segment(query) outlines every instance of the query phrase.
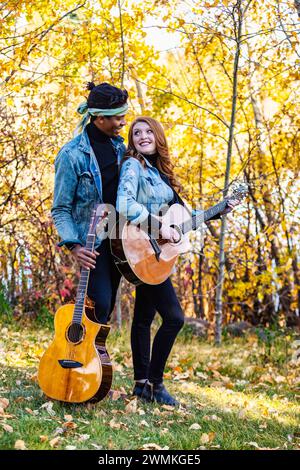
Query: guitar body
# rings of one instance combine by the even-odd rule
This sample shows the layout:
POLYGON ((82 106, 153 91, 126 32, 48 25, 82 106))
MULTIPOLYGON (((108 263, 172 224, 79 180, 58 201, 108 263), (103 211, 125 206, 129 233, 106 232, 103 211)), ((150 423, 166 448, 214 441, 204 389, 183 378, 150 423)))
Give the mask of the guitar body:
MULTIPOLYGON (((80 325, 73 322, 74 304, 67 304, 58 309, 55 316, 55 335, 53 341, 41 359, 38 374, 38 381, 41 388, 48 397, 65 402, 78 403, 89 401, 98 401, 104 398, 110 390, 112 379, 112 366, 105 345, 106 340, 110 327, 92 321, 84 311, 80 325)), ((86 306, 86 311, 91 318, 92 308, 86 306)))
MULTIPOLYGON (((136 285, 143 283, 154 285, 164 282, 170 275, 176 262, 178 255, 187 251, 190 247, 188 236, 184 235, 179 243, 171 243, 164 240, 157 239, 156 241, 160 251, 159 257, 157 257, 148 235, 137 226, 127 222, 120 231, 120 236, 111 240, 111 251, 114 256, 116 265, 123 276, 130 282, 136 285)), ((179 225, 189 221, 191 217, 188 211, 185 207, 178 204, 173 204, 162 218, 162 222, 170 225, 179 225)), ((118 228, 114 233, 119 234, 118 228)))
POLYGON ((187 252, 190 248, 188 236, 189 231, 196 230, 203 225, 203 223, 214 218, 217 214, 225 214, 229 206, 233 206, 240 202, 247 193, 248 187, 244 183, 240 183, 233 191, 233 195, 225 198, 220 202, 209 209, 204 211, 198 211, 194 215, 190 213, 186 207, 179 204, 173 204, 161 219, 162 223, 169 227, 179 228, 182 234, 181 240, 177 243, 172 243, 167 240, 157 239, 151 239, 148 234, 135 225, 126 222, 122 229, 117 223, 113 238, 111 236, 111 250, 114 257, 114 261, 121 274, 130 282, 137 285, 144 283, 152 285, 163 283, 170 276, 179 254, 187 252))

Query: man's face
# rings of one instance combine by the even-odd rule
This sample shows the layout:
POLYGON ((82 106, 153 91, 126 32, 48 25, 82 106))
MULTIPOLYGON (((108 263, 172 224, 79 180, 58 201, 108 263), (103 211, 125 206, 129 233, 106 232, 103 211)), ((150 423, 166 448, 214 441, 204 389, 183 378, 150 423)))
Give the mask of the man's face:
POLYGON ((101 116, 97 117, 94 123, 99 129, 110 137, 114 137, 119 135, 122 128, 126 125, 125 114, 124 115, 118 116, 105 117, 101 116))

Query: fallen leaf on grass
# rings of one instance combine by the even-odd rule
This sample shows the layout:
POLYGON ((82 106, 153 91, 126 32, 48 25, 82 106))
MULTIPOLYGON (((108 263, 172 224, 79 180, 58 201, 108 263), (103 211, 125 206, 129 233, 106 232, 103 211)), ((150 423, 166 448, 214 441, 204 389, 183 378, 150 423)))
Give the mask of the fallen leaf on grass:
POLYGON ((202 444, 206 444, 211 442, 215 439, 216 433, 212 432, 208 433, 208 434, 206 433, 202 434, 201 439, 200 437, 200 441, 202 444))
POLYGON ((103 447, 97 444, 93 443, 91 443, 91 447, 92 446, 98 450, 104 449, 103 448, 103 447))
POLYGON ((193 423, 189 428, 189 430, 197 430, 201 429, 201 426, 197 423, 193 423))
POLYGON ((137 407, 138 403, 137 402, 137 398, 133 398, 135 399, 130 400, 130 402, 126 405, 125 410, 126 413, 136 413, 137 411, 137 407))
POLYGON ((149 423, 148 425, 147 421, 143 420, 140 422, 140 426, 143 427, 149 427, 149 423))
POLYGON ((73 419, 72 415, 64 415, 65 422, 66 421, 73 421, 73 419))
POLYGON ((182 380, 186 380, 189 379, 190 375, 190 373, 189 372, 185 372, 181 374, 177 374, 174 376, 174 380, 178 381, 182 380))
POLYGON ((66 429, 70 430, 75 429, 77 428, 77 424, 71 421, 66 421, 68 422, 63 423, 63 428, 66 429))
POLYGON ((165 410, 170 411, 174 411, 174 407, 169 405, 162 405, 161 408, 163 408, 165 410))
POLYGON ((57 428, 56 428, 53 435, 56 436, 62 434, 63 434, 67 431, 63 429, 64 428, 59 427, 57 428))
POLYGON ((44 403, 40 408, 45 408, 49 415, 51 416, 55 416, 56 413, 55 412, 52 408, 53 408, 53 402, 47 401, 49 402, 44 403))
POLYGON ((208 377, 208 375, 204 373, 200 372, 196 372, 196 377, 200 378, 204 380, 206 380, 208 377))
POLYGON ((238 418, 240 419, 244 419, 243 420, 247 418, 247 410, 243 409, 238 413, 238 418))
POLYGON ((168 446, 162 447, 154 443, 147 443, 149 444, 145 444, 137 450, 169 450, 169 448, 168 446))
POLYGON ((0 398, 0 412, 1 414, 1 409, 4 410, 8 407, 9 403, 9 400, 6 398, 0 398))
POLYGON ((210 387, 217 388, 224 387, 224 383, 220 381, 213 381, 210 385, 210 387))
POLYGON ((0 423, 0 424, 6 432, 12 433, 13 431, 13 430, 12 426, 9 425, 5 423, 0 423))
POLYGON ((109 423, 109 426, 113 429, 122 429, 120 428, 127 430, 128 430, 128 428, 125 423, 119 422, 120 423, 116 422, 113 418, 109 423))
POLYGON ((58 446, 61 439, 60 437, 56 437, 52 439, 49 443, 52 448, 56 447, 58 446))
POLYGON ((2 415, 0 411, 0 419, 6 419, 15 418, 15 415, 7 414, 3 412, 3 413, 2 415))
POLYGON ((17 450, 26 450, 26 446, 24 441, 22 440, 17 440, 15 443, 14 448, 17 450))
POLYGON ((160 431, 160 435, 164 435, 168 433, 169 431, 169 429, 168 428, 164 428, 160 431))
POLYGON ((259 429, 267 429, 268 426, 267 423, 264 423, 259 425, 259 429))
POLYGON ((38 383, 38 372, 34 373, 36 374, 31 375, 30 380, 34 382, 34 383, 38 383))
POLYGON ((90 435, 86 434, 80 434, 78 440, 79 442, 83 442, 89 439, 90 437, 90 435))
POLYGON ((47 437, 49 436, 44 435, 40 435, 39 438, 40 438, 40 442, 47 442, 49 438, 47 437))
POLYGON ((33 410, 29 408, 26 407, 25 410, 26 412, 32 415, 36 415, 38 414, 38 410, 33 410))
POLYGON ((277 450, 281 449, 280 447, 272 448, 259 447, 259 445, 255 442, 247 442, 246 444, 250 445, 254 447, 258 450, 277 450))
POLYGON ((203 418, 203 420, 208 421, 214 421, 221 422, 222 420, 221 418, 216 415, 205 415, 203 418))
POLYGON ((88 425, 90 424, 90 421, 79 418, 78 417, 78 421, 81 423, 88 425))

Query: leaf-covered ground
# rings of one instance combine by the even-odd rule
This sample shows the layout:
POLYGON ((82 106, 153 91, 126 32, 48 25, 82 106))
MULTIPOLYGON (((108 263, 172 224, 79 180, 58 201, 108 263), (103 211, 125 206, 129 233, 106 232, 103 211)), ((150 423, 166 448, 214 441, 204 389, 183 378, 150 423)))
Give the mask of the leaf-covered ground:
POLYGON ((132 367, 128 332, 129 328, 126 324, 122 334, 115 330, 109 334, 108 348, 114 365, 113 397, 96 404, 71 405, 50 401, 43 395, 36 381, 39 359, 54 335, 50 331, 25 328, 2 327, 0 346, 1 368, 0 397, 0 449, 7 449, 174 449, 300 449, 299 362, 297 357, 295 337, 281 334, 264 343, 257 335, 252 333, 245 338, 227 339, 219 349, 210 342, 191 337, 188 330, 184 330, 178 338, 168 365, 165 381, 169 390, 179 398, 183 406, 176 410, 155 404, 144 404, 130 397, 132 385, 132 367), (128 393, 128 399, 124 398, 124 393, 128 393))

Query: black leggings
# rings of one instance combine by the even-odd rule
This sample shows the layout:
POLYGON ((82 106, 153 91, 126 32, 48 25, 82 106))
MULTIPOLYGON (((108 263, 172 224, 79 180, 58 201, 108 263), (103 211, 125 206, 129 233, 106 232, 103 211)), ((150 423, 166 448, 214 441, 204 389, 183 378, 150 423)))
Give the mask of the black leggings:
POLYGON ((95 314, 98 321, 103 324, 106 324, 110 318, 112 312, 114 308, 116 296, 120 281, 121 275, 114 263, 110 250, 110 244, 109 239, 105 239, 101 244, 100 249, 97 249, 100 253, 96 261, 96 268, 90 270, 90 275, 87 293, 88 297, 95 302, 95 314))
MULTIPOLYGON (((154 383, 160 383, 163 379, 164 368, 177 335, 184 323, 184 316, 171 281, 168 279, 160 285, 150 285, 144 284, 136 288, 136 298, 134 310, 134 315, 131 332, 131 342, 135 380, 148 379, 154 383), (150 360, 150 328, 157 310, 162 318, 162 323, 154 339, 150 360)), ((104 325, 108 322, 113 310, 121 276, 115 265, 110 251, 109 240, 105 239, 99 249, 100 255, 96 261, 96 268, 90 270, 90 278, 87 293, 90 299, 95 302, 95 314, 98 321, 104 325)))
POLYGON ((135 380, 148 379, 153 383, 158 383, 162 382, 165 365, 177 335, 184 323, 184 315, 170 279, 158 285, 150 285, 144 284, 136 288, 136 297, 132 327, 131 332, 131 343, 132 349, 135 380), (151 341, 150 334, 151 325, 157 310, 162 318, 162 323, 155 336, 152 347, 152 353, 150 359, 150 345, 151 341))

